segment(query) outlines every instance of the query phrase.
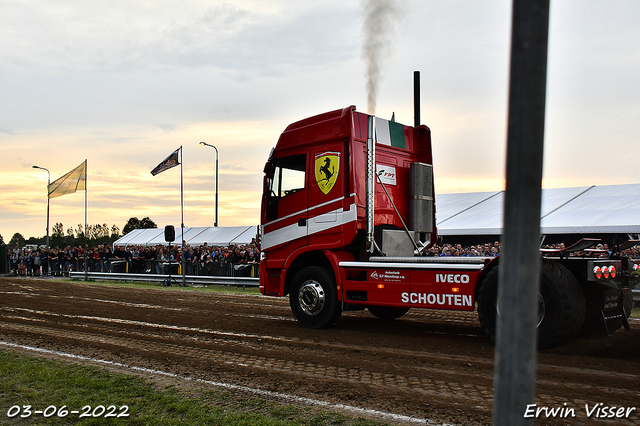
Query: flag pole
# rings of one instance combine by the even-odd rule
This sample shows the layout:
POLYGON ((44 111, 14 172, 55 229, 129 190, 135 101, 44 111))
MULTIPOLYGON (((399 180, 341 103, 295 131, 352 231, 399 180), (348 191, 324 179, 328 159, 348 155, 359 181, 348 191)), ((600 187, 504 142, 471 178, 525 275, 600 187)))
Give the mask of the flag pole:
POLYGON ((184 201, 183 178, 183 148, 181 145, 180 150, 180 155, 181 177, 180 181, 181 183, 181 240, 181 245, 182 249, 180 259, 181 259, 182 279, 182 287, 186 287, 185 266, 184 256, 185 252, 184 225, 184 201))
POLYGON ((88 281, 88 264, 87 257, 88 243, 87 234, 88 212, 88 198, 87 179, 88 181, 87 174, 88 174, 87 169, 88 164, 87 163, 87 159, 85 159, 85 199, 84 232, 85 239, 84 260, 84 278, 85 282, 88 281))
MULTIPOLYGON (((184 196, 183 173, 183 168, 182 161, 183 156, 182 151, 182 145, 177 149, 150 172, 154 176, 178 165, 180 165, 180 194, 181 226, 182 234, 184 234, 184 196)), ((183 281, 182 285, 185 286, 185 276, 184 261, 182 261, 182 269, 183 281)), ((182 259, 184 259, 184 236, 182 236, 182 242, 183 254, 182 259)))

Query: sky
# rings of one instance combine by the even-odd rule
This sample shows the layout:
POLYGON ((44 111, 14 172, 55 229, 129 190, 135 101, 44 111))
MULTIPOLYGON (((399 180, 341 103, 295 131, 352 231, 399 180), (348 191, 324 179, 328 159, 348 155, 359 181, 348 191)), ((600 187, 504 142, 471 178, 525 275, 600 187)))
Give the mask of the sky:
MULTIPOLYGON (((508 0, 389 0, 388 20, 379 23, 382 44, 377 47, 380 60, 374 111, 369 111, 368 66, 363 50, 372 33, 365 31, 366 2, 355 0, 290 1, 280 0, 140 0, 136 2, 116 0, 0 0, 0 232, 6 243, 17 231, 27 238, 46 235, 47 171, 32 168, 33 164, 49 169, 53 181, 87 160, 88 223, 124 226, 130 217, 149 217, 160 227, 181 224, 179 166, 153 177, 149 172, 177 148, 182 147, 185 226, 213 226, 216 150, 199 145, 200 140, 217 147, 219 154, 219 226, 258 225, 263 166, 280 133, 288 124, 315 114, 355 105, 358 110, 413 124, 413 71, 421 71, 421 120, 432 129, 436 193, 495 191, 504 188, 511 5, 508 0)), ((551 0, 543 184, 546 188, 640 183, 640 3, 636 0, 551 0)), ((50 223, 76 229, 84 220, 84 191, 50 200, 50 223)))

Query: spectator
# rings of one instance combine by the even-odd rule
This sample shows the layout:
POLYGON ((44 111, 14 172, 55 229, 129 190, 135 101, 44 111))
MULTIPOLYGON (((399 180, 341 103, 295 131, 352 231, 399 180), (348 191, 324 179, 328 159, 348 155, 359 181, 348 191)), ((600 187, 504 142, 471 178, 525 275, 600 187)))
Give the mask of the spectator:
POLYGON ((37 249, 33 256, 33 275, 36 276, 40 276, 41 274, 41 266, 42 264, 41 253, 39 249, 37 249))
POLYGON ((205 259, 203 266, 203 275, 209 276, 213 275, 213 262, 212 258, 210 254, 206 254, 205 259))
POLYGON ((193 250, 189 247, 185 253, 184 256, 186 271, 185 273, 188 275, 192 275, 194 274, 193 261, 193 250))

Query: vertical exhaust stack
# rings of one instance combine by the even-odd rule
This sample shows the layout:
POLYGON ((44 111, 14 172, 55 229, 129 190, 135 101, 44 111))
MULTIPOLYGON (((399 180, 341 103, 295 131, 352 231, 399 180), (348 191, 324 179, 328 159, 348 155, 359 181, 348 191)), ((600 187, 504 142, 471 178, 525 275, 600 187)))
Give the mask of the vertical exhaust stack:
MULTIPOLYGON (((425 163, 416 162, 411 164, 410 171, 409 206, 409 226, 411 230, 420 233, 425 239, 425 241, 429 241, 433 232, 433 217, 434 213, 433 208, 433 166, 425 163)), ((414 127, 421 126, 420 109, 420 71, 414 71, 414 127)))
POLYGON ((368 115, 368 129, 366 151, 366 222, 367 240, 366 244, 368 253, 374 253, 377 248, 374 238, 374 195, 376 178, 375 173, 375 139, 376 135, 375 124, 375 117, 372 115, 368 115))
POLYGON ((414 71, 414 127, 418 127, 421 123, 420 114, 420 71, 414 71))
MULTIPOLYGON (((432 184, 433 176, 433 169, 432 165, 418 162, 413 162, 410 167, 409 221, 409 226, 412 231, 429 234, 433 233, 433 188, 432 184)), ((430 240, 430 235, 428 235, 426 240, 430 240)))

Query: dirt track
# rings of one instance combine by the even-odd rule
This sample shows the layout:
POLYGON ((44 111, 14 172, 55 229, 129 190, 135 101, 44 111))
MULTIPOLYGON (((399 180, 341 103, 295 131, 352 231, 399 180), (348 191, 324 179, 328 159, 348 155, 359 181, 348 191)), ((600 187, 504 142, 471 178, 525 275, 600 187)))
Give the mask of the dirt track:
MULTIPOLYGON (((257 296, 132 289, 64 283, 59 281, 0 278, 0 340, 97 358, 199 378, 394 413, 439 422, 466 425, 491 423, 494 348, 479 326, 476 314, 413 310, 400 320, 384 323, 365 312, 346 312, 337 326, 323 330, 310 330, 301 327, 292 317, 287 300, 257 296)), ((537 405, 553 408, 574 407, 576 417, 569 419, 537 419, 536 424, 640 425, 640 320, 631 320, 631 333, 620 331, 608 338, 581 339, 556 349, 538 354, 537 405), (611 406, 638 408, 625 419, 586 418, 585 403, 592 407, 598 403, 611 406)))

